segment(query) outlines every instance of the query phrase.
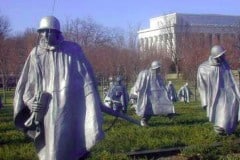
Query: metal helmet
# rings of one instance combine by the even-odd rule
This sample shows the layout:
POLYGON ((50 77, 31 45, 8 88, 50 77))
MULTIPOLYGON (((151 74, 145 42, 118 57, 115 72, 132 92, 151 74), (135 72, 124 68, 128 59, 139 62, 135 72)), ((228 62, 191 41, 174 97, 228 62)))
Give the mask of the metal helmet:
POLYGON ((123 80, 122 76, 117 76, 116 79, 117 82, 119 82, 123 80))
POLYGON ((60 23, 58 19, 56 17, 52 16, 45 16, 47 17, 43 17, 41 20, 39 25, 38 32, 45 29, 51 29, 56 30, 60 32, 61 32, 60 29, 60 23))
POLYGON ((151 64, 151 69, 155 69, 160 68, 160 62, 158 61, 153 61, 151 64))
POLYGON ((211 57, 216 58, 217 58, 223 55, 226 51, 222 46, 218 45, 214 45, 211 49, 211 55, 210 53, 211 57))
POLYGON ((109 81, 113 81, 113 77, 111 75, 108 79, 109 81))

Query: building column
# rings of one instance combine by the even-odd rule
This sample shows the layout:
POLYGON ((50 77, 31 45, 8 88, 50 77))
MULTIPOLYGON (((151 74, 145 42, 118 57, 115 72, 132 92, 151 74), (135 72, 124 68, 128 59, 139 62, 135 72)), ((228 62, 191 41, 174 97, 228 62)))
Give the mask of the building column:
POLYGON ((144 42, 144 38, 141 38, 139 43, 140 49, 140 51, 144 51, 144 45, 145 47, 144 42))

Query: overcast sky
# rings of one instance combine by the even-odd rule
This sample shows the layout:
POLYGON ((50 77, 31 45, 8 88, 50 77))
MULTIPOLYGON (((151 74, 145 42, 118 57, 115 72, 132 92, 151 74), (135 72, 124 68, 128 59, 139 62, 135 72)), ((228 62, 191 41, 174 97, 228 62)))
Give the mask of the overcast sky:
POLYGON ((106 27, 116 27, 124 29, 128 29, 129 26, 140 25, 142 29, 149 27, 149 19, 155 17, 165 14, 177 12, 178 13, 210 14, 239 15, 240 17, 240 0, 0 0, 0 15, 4 15, 8 17, 11 24, 12 31, 15 32, 23 31, 27 28, 38 28, 39 22, 42 17, 48 15, 55 15, 63 24, 66 19, 73 19, 77 18, 84 19, 90 17, 96 21, 97 23, 106 27))

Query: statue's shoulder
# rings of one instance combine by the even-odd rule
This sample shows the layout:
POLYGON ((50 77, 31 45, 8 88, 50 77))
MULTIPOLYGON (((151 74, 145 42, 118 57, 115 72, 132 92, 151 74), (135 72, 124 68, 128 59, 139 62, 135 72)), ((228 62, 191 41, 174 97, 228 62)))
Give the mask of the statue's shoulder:
POLYGON ((81 49, 80 45, 75 42, 69 41, 63 41, 62 44, 63 47, 66 48, 78 50, 82 50, 81 49))
POLYGON ((83 58, 85 57, 84 53, 80 45, 74 42, 70 41, 63 41, 61 46, 64 51, 65 52, 69 54, 83 58))
POLYGON ((212 72, 215 71, 216 67, 215 65, 211 65, 211 64, 208 60, 199 65, 198 70, 198 74, 203 76, 204 75, 208 75, 212 72))
POLYGON ((150 70, 147 69, 140 71, 139 75, 140 74, 148 74, 150 72, 148 71, 150 70))
POLYGON ((41 50, 38 46, 34 46, 31 51, 28 57, 30 58, 36 55, 37 53, 38 55, 40 51, 40 53, 42 52, 39 50, 41 50))
POLYGON ((145 69, 147 70, 144 70, 140 71, 138 75, 138 79, 144 79, 150 75, 149 72, 149 70, 145 69))
POLYGON ((209 68, 210 66, 210 64, 208 60, 206 61, 205 61, 199 65, 199 68, 209 68))

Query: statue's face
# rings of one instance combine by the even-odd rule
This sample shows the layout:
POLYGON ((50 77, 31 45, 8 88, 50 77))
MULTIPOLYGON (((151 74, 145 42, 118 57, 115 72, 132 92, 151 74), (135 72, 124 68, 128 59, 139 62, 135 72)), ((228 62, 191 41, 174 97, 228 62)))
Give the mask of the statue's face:
POLYGON ((54 30, 46 29, 45 29, 41 31, 40 32, 41 39, 42 37, 48 45, 52 46, 56 44, 59 36, 59 32, 54 30))
POLYGON ((216 60, 219 64, 220 63, 225 61, 225 54, 221 55, 220 57, 216 58, 216 60))
POLYGON ((160 68, 156 68, 158 69, 152 69, 152 73, 156 75, 158 75, 160 72, 160 68))

